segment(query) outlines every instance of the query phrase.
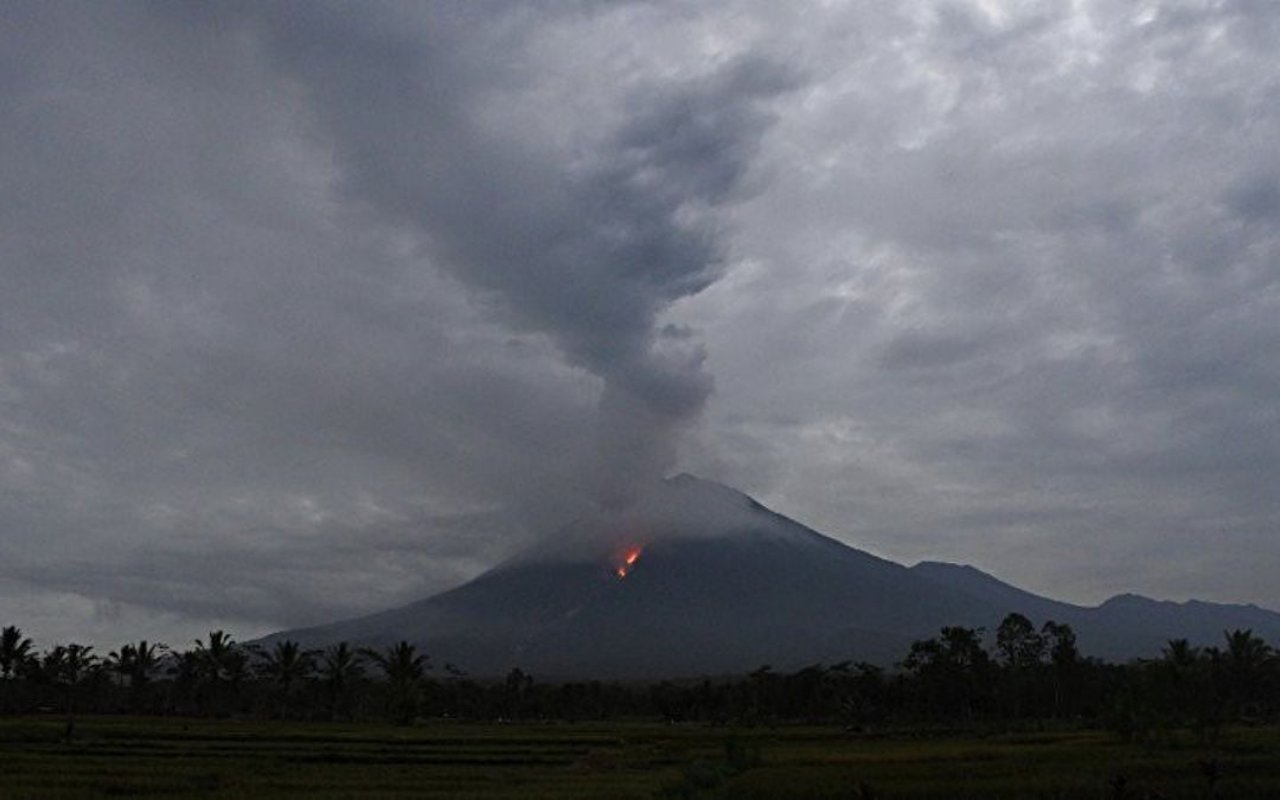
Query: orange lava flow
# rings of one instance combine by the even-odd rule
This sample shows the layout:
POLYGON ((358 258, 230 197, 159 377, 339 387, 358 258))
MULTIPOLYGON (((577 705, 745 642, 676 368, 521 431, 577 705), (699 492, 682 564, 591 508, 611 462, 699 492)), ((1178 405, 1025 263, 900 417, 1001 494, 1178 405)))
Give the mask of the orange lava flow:
POLYGON ((628 550, 624 556, 623 563, 615 569, 615 573, 619 579, 623 579, 627 577, 633 566, 637 561, 642 551, 640 547, 635 547, 628 550))

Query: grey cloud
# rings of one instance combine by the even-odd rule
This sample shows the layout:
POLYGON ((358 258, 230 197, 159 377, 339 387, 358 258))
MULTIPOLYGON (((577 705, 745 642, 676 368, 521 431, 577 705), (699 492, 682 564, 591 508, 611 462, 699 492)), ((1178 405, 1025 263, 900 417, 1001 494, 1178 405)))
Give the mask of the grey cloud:
POLYGON ((54 563, 20 563, 24 579, 54 591, 73 592, 136 608, 153 607, 199 620, 231 615, 259 626, 318 623, 353 614, 370 612, 418 599, 425 594, 467 579, 520 546, 517 521, 505 513, 478 513, 406 519, 382 518, 375 529, 339 521, 315 522, 304 537, 289 528, 237 530, 220 539, 206 535, 202 541, 160 545, 124 558, 108 556, 85 561, 69 553, 54 563), (424 530, 432 533, 429 544, 423 542, 424 530))
POLYGON ((881 365, 887 369, 954 365, 974 357, 996 344, 983 336, 963 336, 953 333, 914 331, 907 331, 895 338, 884 347, 880 360, 881 365))
POLYGON ((1272 220, 1280 215, 1280 178, 1273 174, 1263 174, 1244 178, 1228 190, 1225 200, 1228 207, 1246 221, 1257 222, 1272 220))
MULTIPOLYGON (((937 557, 940 547, 1008 576, 1035 575, 1033 587, 1084 600, 1143 581, 1191 593, 1197 572, 1204 576, 1199 594, 1239 600, 1273 595, 1264 577, 1280 555, 1247 532, 1275 525, 1275 503, 1265 485, 1280 467, 1274 407, 1262 397, 1275 382, 1274 344, 1275 239, 1260 226, 1241 230, 1232 216, 1266 208, 1275 150, 1260 145, 1278 121, 1262 109, 1277 89, 1274 65, 1247 30, 1274 24, 1275 11, 1238 4, 1140 18, 1129 5, 1100 3, 1077 15, 1000 20, 969 4, 939 17, 882 64, 859 64, 869 75, 927 76, 922 107, 888 77, 879 93, 860 83, 859 103, 827 106, 824 119, 794 118, 776 137, 814 152, 833 152, 841 129, 854 132, 863 149, 844 148, 828 172, 783 176, 744 216, 737 252, 756 263, 754 284, 726 282, 707 292, 708 347, 726 410, 713 416, 714 437, 751 436, 752 447, 772 449, 764 495, 784 509, 884 553, 906 559, 937 557), (1075 549, 1078 536, 1122 557, 1130 572, 1084 581, 1036 563, 1075 549), (1230 563, 1249 578, 1228 591, 1215 581, 1230 563), (797 420, 779 423, 778 408, 807 409, 797 420), (864 122, 867 107, 879 114, 876 139, 864 122), (823 291, 834 294, 821 305, 804 299, 823 291), (779 237, 779 229, 806 230, 804 237, 779 237), (794 311, 768 319, 769 304, 794 311), (1231 544, 1204 550, 1210 538, 1231 544)), ((738 459, 712 461, 728 481, 752 485, 761 470, 738 459)))

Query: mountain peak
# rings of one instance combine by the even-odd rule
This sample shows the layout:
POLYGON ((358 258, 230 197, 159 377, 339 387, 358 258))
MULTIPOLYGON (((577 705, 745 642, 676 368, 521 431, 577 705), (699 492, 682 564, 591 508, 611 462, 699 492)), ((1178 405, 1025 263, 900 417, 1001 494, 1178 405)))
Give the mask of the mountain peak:
POLYGON ((756 502, 743 492, 719 482, 699 477, 687 472, 683 472, 663 480, 663 488, 706 499, 718 498, 722 501, 751 504, 756 502))
POLYGON ((922 560, 910 568, 921 573, 941 574, 951 572, 957 572, 976 577, 993 580, 998 580, 991 575, 970 565, 944 561, 922 560))
POLYGON ((743 493, 731 487, 684 472, 667 479, 643 494, 629 507, 620 512, 595 514, 590 523, 596 527, 621 527, 648 539, 681 538, 706 538, 775 525, 772 513, 743 493))
POLYGON ((597 508, 584 514, 558 530, 542 536, 530 547, 514 555, 494 570, 499 571, 522 564, 579 561, 608 561, 621 552, 666 540, 707 539, 778 527, 776 519, 783 519, 738 490, 688 473, 679 473, 647 487, 628 505, 622 508, 597 508))
POLYGON ((1170 601, 1158 601, 1135 593, 1127 592, 1112 596, 1103 602, 1100 607, 1105 608, 1128 607, 1152 605, 1157 605, 1163 603, 1167 603, 1170 601))
POLYGON ((841 543, 769 509, 731 487, 682 473, 658 483, 624 511, 600 509, 574 522, 532 550, 454 589, 397 609, 316 628, 278 633, 273 639, 292 638, 310 647, 344 641, 377 647, 405 639, 478 675, 502 675, 515 665, 543 676, 678 677, 749 670, 765 662, 787 670, 809 663, 854 659, 886 664, 904 656, 913 641, 934 635, 949 624, 993 629, 1010 612, 1022 613, 1037 624, 1050 620, 1070 624, 1078 632, 1082 651, 1113 658, 1157 653, 1166 640, 1183 635, 1198 644, 1209 644, 1230 628, 1251 628, 1266 636, 1280 635, 1280 615, 1244 607, 1161 603, 1134 595, 1119 595, 1098 608, 1075 606, 1034 595, 970 566, 925 561, 910 569, 841 543))
POLYGON ((682 472, 669 477, 665 480, 669 483, 677 485, 690 484, 715 483, 686 472, 682 472))

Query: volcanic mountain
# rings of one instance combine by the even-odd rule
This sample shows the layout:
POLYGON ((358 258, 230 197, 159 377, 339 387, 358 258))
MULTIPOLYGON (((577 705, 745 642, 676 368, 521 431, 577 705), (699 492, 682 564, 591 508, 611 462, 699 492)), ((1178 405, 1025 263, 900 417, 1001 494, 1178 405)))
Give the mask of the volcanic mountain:
POLYGON ((1220 643, 1223 629, 1248 628, 1271 641, 1280 638, 1280 615, 1251 606, 1159 602, 1125 594, 1094 608, 1063 603, 1025 592, 969 567, 928 562, 909 568, 842 544, 766 508, 745 495, 718 484, 683 475, 669 480, 628 512, 580 520, 564 530, 552 550, 545 546, 513 559, 459 587, 406 606, 342 622, 273 634, 264 642, 292 639, 312 647, 344 641, 374 647, 408 639, 439 662, 450 662, 475 675, 499 675, 516 666, 543 677, 673 677, 745 672, 765 664, 784 670, 814 663, 859 660, 888 665, 903 658, 913 640, 931 637, 947 624, 994 628, 1009 611, 1021 612, 1038 625, 1049 619, 1073 625, 1084 653, 1113 659, 1156 654, 1169 638, 1186 637, 1196 644, 1220 643))

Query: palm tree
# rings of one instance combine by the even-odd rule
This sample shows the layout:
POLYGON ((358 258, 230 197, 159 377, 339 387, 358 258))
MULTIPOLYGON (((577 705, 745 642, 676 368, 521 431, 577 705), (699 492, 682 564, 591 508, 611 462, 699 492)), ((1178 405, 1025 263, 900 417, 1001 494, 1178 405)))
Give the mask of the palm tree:
POLYGON ((135 644, 125 644, 117 651, 109 652, 107 662, 111 669, 128 682, 131 688, 138 688, 148 683, 158 667, 161 656, 169 649, 163 644, 152 644, 142 640, 135 644))
POLYGON ((1225 656, 1228 663, 1236 671, 1243 674, 1253 673, 1261 670, 1267 662, 1272 651, 1265 641, 1253 634, 1251 629, 1224 631, 1227 645, 1225 656))
POLYGON ((200 676, 207 689, 205 700, 206 711, 218 708, 224 700, 229 701, 246 673, 247 657, 245 652, 230 635, 220 630, 209 632, 207 641, 196 640, 195 658, 200 670, 200 676))
POLYGON ((1162 651, 1163 674, 1159 685, 1163 692, 1158 698, 1168 715, 1179 724, 1188 724, 1197 735, 1213 740, 1217 736, 1221 721, 1221 704, 1213 685, 1210 660, 1202 649, 1191 645, 1186 638, 1170 639, 1162 651))
POLYGON ((167 672, 171 679, 170 707, 182 713, 195 713, 199 699, 198 692, 202 678, 203 668, 200 652, 195 650, 186 650, 174 654, 167 672))
POLYGON ((237 646, 232 637, 222 630, 210 631, 206 641, 195 640, 196 652, 208 678, 215 681, 228 678, 229 663, 237 646))
POLYGON ((93 647, 76 644, 59 645, 45 654, 42 663, 42 668, 48 677, 64 688, 67 718, 64 738, 69 739, 73 737, 75 723, 74 716, 75 712, 77 689, 84 680, 95 672, 99 664, 99 658, 92 653, 93 647))
POLYGON ((1254 636, 1251 629, 1224 631, 1227 647, 1221 658, 1226 684, 1226 692, 1233 714, 1245 713, 1258 699, 1267 670, 1272 664, 1272 650, 1261 638, 1254 636))
POLYGON ((143 710, 151 679, 153 675, 159 667, 160 657, 168 650, 164 644, 150 644, 144 639, 135 644, 125 644, 117 651, 109 652, 106 664, 109 669, 129 684, 130 704, 135 712, 143 710))
POLYGON ((397 721, 404 723, 410 722, 417 713, 420 697, 420 685, 429 659, 426 655, 417 655, 415 645, 403 640, 381 653, 372 649, 364 649, 362 652, 379 666, 387 679, 390 689, 390 704, 397 721))
POLYGON ((0 630, 0 713, 6 713, 9 709, 16 679, 27 671, 33 657, 31 650, 33 646, 32 640, 23 636, 19 628, 15 626, 8 626, 0 630))
POLYGON ((314 652, 302 650, 296 641, 284 640, 277 643, 271 651, 261 656, 261 662, 258 667, 259 673, 273 684, 276 690, 282 711, 287 715, 300 688, 314 671, 314 652))
POLYGON ((1162 654, 1165 662, 1174 668, 1184 670, 1190 668, 1200 659, 1200 648, 1191 646, 1186 638, 1170 639, 1162 650, 1162 654))
POLYGON ((314 669, 314 651, 304 651, 296 641, 284 640, 277 643, 270 653, 263 655, 259 668, 260 673, 277 683, 287 687, 295 686, 311 675, 314 669))
POLYGON ((415 646, 403 640, 381 653, 371 649, 361 651, 376 663, 383 671, 388 680, 393 683, 410 683, 418 681, 423 677, 428 661, 427 655, 417 655, 415 646))
POLYGON ((73 643, 68 645, 59 645, 45 654, 42 665, 46 673, 56 682, 71 686, 78 685, 93 669, 99 662, 99 658, 92 653, 93 647, 73 643))
POLYGON ((19 628, 15 626, 6 626, 0 633, 0 679, 7 681, 16 677, 31 658, 32 640, 23 636, 19 628))
POLYGON ((327 649, 322 657, 320 668, 321 679, 326 689, 329 699, 331 716, 351 717, 350 702, 352 690, 363 676, 364 670, 361 655, 344 641, 327 649))

